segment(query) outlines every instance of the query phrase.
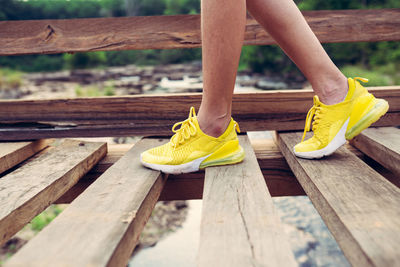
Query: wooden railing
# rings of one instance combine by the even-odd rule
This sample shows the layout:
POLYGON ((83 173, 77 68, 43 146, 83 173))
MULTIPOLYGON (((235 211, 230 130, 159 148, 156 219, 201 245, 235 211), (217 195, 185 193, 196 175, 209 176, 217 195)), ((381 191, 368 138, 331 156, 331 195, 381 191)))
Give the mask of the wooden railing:
MULTIPOLYGON (((52 20, 14 21, 0 21, 0 55, 13 55, 93 51, 104 51, 134 49, 164 49, 201 47, 200 26, 200 15, 177 15, 175 16, 156 16, 111 18, 52 20)), ((383 9, 381 10, 347 10, 325 11, 310 11, 302 12, 321 43, 394 41, 400 40, 400 9, 383 9)), ((254 19, 248 17, 244 45, 258 45, 275 44, 275 42, 254 19)))

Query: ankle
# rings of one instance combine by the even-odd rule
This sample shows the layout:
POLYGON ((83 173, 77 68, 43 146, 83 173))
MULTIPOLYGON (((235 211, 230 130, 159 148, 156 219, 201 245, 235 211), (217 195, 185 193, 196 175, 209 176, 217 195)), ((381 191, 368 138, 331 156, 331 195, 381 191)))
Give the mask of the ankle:
POLYGON ((323 83, 321 92, 319 95, 321 102, 327 105, 331 105, 336 104, 342 102, 345 98, 347 94, 348 90, 348 85, 346 77, 342 75, 343 76, 337 79, 329 80, 328 80, 323 83))
POLYGON ((200 129, 207 135, 215 137, 218 137, 224 133, 229 124, 230 120, 230 115, 226 114, 219 116, 214 116, 201 113, 197 115, 197 119, 199 124, 200 129))

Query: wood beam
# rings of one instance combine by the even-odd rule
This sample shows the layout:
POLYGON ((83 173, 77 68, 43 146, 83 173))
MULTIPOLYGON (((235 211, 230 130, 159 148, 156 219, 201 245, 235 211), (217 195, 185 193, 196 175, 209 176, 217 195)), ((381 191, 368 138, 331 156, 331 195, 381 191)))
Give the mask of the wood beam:
MULTIPOLYGON (((191 106, 199 107, 201 99, 201 94, 195 93, 181 94, 143 95, 109 97, 68 99, 36 100, 0 100, 0 140, 15 140, 70 137, 92 137, 142 135, 171 135, 171 127, 175 122, 185 120, 191 106)), ((233 94, 233 115, 243 131, 278 130, 303 130, 306 112, 312 105, 313 92, 309 90, 284 90, 274 91, 233 94)), ((377 97, 386 99, 390 106, 389 112, 374 125, 379 126, 395 126, 400 125, 400 86, 391 86, 387 87, 370 87, 369 91, 377 97)))
MULTIPOLYGON (((81 19, 47 20, 0 21, 0 55, 47 54, 69 52, 102 51, 141 49, 156 49, 193 48, 201 46, 200 29, 200 15, 175 15, 173 16, 153 16, 81 19)), ((308 11, 302 12, 314 32, 322 43, 343 42, 361 42, 390 41, 400 40, 400 9, 368 9, 366 10, 342 10, 308 11)), ((274 44, 276 43, 254 19, 248 17, 246 28, 244 45, 259 45, 274 44)))

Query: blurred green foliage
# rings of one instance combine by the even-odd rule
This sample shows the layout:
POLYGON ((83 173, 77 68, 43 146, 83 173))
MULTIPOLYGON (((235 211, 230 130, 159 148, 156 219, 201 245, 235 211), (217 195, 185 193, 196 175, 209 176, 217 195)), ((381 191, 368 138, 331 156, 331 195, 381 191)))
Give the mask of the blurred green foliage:
POLYGON ((114 85, 111 80, 110 82, 109 80, 109 84, 103 87, 100 87, 95 85, 85 86, 77 85, 75 88, 75 93, 76 97, 87 97, 106 96, 111 96, 115 95, 115 89, 114 85))
POLYGON ((12 89, 20 87, 22 84, 22 74, 20 71, 16 71, 11 69, 5 68, 1 69, 0 70, 0 89, 12 89))
POLYGON ((384 73, 381 72, 377 70, 371 71, 359 66, 355 65, 348 65, 341 68, 342 73, 347 77, 365 77, 369 79, 368 86, 383 86, 390 85, 391 83, 390 77, 384 73))
POLYGON ((111 96, 115 95, 115 89, 114 85, 111 84, 106 86, 100 88, 100 87, 94 85, 90 86, 83 87, 79 85, 75 87, 75 93, 76 97, 90 97, 107 96, 111 96))
POLYGON ((90 67, 95 66, 102 66, 107 65, 107 59, 106 52, 102 51, 97 51, 99 52, 84 53, 80 53, 70 54, 67 53, 63 55, 64 60, 66 68, 71 69, 81 69, 90 67))
POLYGON ((44 211, 38 215, 32 220, 28 226, 29 227, 35 232, 39 232, 40 231, 46 226, 59 214, 64 210, 59 206, 57 205, 53 205, 49 207, 44 211))
POLYGON ((82 87, 78 85, 75 89, 75 93, 77 97, 96 97, 104 95, 100 92, 99 88, 95 86, 83 87, 82 87))
MULTIPOLYGON (((0 20, 51 19, 132 16, 167 15, 182 14, 200 14, 200 0, 30 0, 26 1, 8 0, 0 0, 0 20)), ((129 64, 148 65, 187 62, 201 59, 201 49, 183 49, 173 50, 142 50, 98 52, 57 55, 36 55, 0 57, 0 66, 22 71, 46 71, 79 68, 86 68, 110 66, 119 66, 129 64)), ((357 65, 356 69, 374 70, 378 73, 388 70, 391 81, 398 82, 398 70, 400 66, 400 42, 379 42, 375 43, 351 43, 329 44, 324 45, 327 52, 338 66, 350 72, 350 68, 343 68, 348 65, 357 65)), ((242 51, 240 63, 240 69, 249 69, 256 72, 265 73, 274 73, 286 76, 299 75, 299 71, 278 46, 245 46, 242 51)), ((300 9, 304 10, 386 8, 400 8, 400 0, 295 0, 300 9)))

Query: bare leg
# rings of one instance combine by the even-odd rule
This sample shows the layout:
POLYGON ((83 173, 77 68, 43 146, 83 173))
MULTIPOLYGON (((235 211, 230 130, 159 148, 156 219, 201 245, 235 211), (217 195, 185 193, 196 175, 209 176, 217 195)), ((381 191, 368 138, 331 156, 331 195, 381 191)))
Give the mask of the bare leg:
POLYGON ((245 0, 201 0, 201 14, 202 48, 203 80, 203 94, 201 106, 197 117, 201 128, 206 134, 217 137, 224 132, 230 120, 231 116, 232 97, 244 35, 246 20, 246 4, 245 0))
MULTIPOLYGON (((234 1, 230 0, 201 0, 201 9, 202 51, 203 73, 203 96, 201 105, 198 115, 198 120, 201 128, 207 135, 218 136, 225 130, 231 116, 231 105, 233 92, 244 34, 246 18, 246 6, 245 0, 234 1)), ((315 92, 324 104, 334 104, 343 100, 347 92, 347 79, 334 64, 326 53, 295 4, 292 0, 246 0, 248 10, 252 15, 271 35, 290 58, 294 61, 310 82, 315 92)))
POLYGON ((328 104, 334 104, 342 101, 346 95, 348 87, 346 78, 334 64, 331 60, 310 28, 296 5, 292 0, 247 0, 247 8, 250 13, 268 32, 285 52, 299 68, 307 78, 311 84, 315 92, 323 103, 328 104))

